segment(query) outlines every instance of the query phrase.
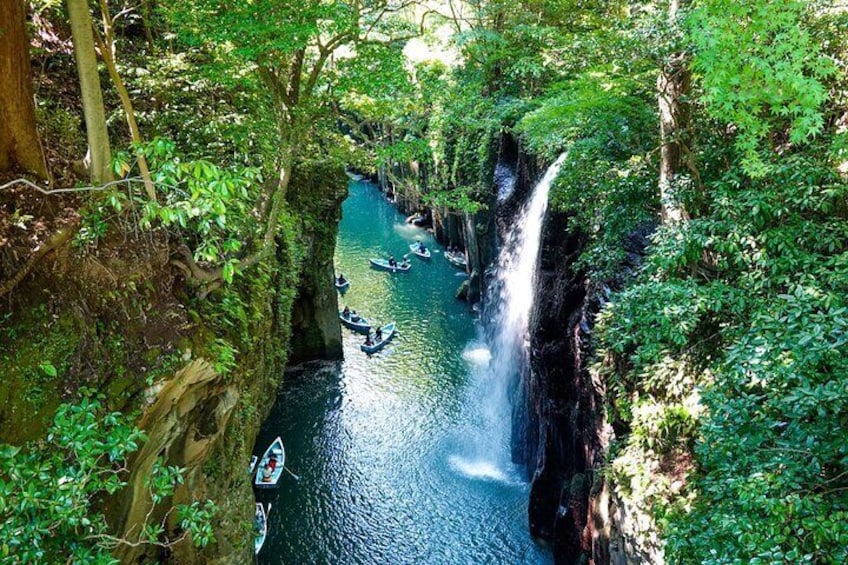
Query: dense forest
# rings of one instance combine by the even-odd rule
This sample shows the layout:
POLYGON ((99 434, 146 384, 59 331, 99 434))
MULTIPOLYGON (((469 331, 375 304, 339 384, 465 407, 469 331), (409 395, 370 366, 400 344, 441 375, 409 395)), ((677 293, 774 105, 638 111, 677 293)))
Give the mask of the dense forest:
MULTIPOLYGON (((11 563, 245 562, 251 548, 252 495, 244 469, 284 367, 299 360, 340 357, 332 260, 347 170, 370 175, 409 206, 483 218, 491 209, 495 161, 507 138, 538 169, 563 159, 549 199, 563 233, 578 234, 582 244, 571 268, 604 298, 592 330, 591 378, 603 391, 602 417, 608 439, 597 474, 630 518, 622 534, 635 549, 626 561, 685 563, 848 563, 848 93, 848 4, 837 0, 536 0, 532 1, 318 0, 4 0, 0 5, 0 273, 0 561, 11 563), (635 266, 626 242, 636 234, 649 234, 635 266)), ((605 562, 590 540, 584 562, 605 562)))

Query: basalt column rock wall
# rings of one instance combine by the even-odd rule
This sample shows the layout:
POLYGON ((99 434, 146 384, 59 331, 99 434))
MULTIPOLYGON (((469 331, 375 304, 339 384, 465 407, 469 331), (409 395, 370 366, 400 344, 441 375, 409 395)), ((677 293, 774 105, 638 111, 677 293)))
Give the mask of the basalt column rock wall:
MULTIPOLYGON (((525 425, 518 458, 527 464, 532 477, 529 511, 531 534, 552 543, 556 563, 566 565, 581 563, 597 565, 649 562, 620 550, 625 544, 619 522, 627 518, 605 483, 601 470, 613 431, 605 420, 605 386, 589 368, 593 351, 592 336, 595 317, 604 301, 610 286, 589 284, 584 274, 574 267, 584 244, 584 236, 568 227, 568 215, 550 211, 545 224, 536 292, 536 302, 531 320, 531 367, 523 385, 525 425)), ((621 272, 626 273, 640 262, 649 228, 631 235, 625 243, 629 254, 621 272)))

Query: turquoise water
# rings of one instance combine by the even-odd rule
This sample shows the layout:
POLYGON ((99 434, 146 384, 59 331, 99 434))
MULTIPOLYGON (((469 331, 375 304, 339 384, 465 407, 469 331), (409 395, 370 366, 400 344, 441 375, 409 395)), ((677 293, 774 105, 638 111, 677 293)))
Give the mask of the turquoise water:
POLYGON ((358 350, 363 337, 343 328, 345 361, 310 364, 289 370, 271 415, 261 431, 254 451, 260 454, 277 434, 285 441, 288 466, 300 479, 285 474, 278 489, 257 492, 258 501, 272 503, 268 538, 258 560, 264 564, 382 564, 551 563, 550 555, 530 538, 526 518, 529 486, 506 460, 509 420, 492 430, 488 396, 488 352, 480 342, 474 312, 453 296, 464 275, 444 259, 441 249, 424 230, 410 226, 371 184, 351 181, 349 198, 344 202, 335 265, 352 283, 341 301, 370 319, 398 322, 399 334, 384 350, 370 357, 358 350), (422 238, 435 253, 429 262, 410 255, 414 267, 409 274, 391 274, 370 269, 367 258, 394 255, 399 261, 414 240, 422 238))

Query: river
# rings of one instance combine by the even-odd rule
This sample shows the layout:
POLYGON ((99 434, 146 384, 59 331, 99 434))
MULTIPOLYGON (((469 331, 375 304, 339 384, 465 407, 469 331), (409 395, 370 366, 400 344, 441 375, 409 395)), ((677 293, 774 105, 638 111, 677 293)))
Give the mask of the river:
POLYGON ((481 330, 472 310, 453 296, 464 275, 445 260, 442 251, 427 232, 404 223, 404 219, 372 184, 351 180, 349 197, 344 203, 336 254, 336 266, 352 283, 340 302, 375 320, 398 323, 399 333, 386 349, 370 357, 358 350, 362 337, 343 328, 345 361, 338 363, 311 363, 288 371, 271 414, 261 430, 254 452, 261 453, 277 434, 286 442, 287 466, 300 480, 284 473, 279 489, 256 492, 258 501, 272 504, 268 537, 258 559, 262 564, 484 564, 551 563, 550 553, 532 540, 527 527, 528 484, 508 460, 508 410, 493 403, 489 354, 480 338, 481 330), (412 255, 413 271, 396 275, 370 269, 367 258, 394 254, 399 260, 414 240, 421 239, 436 252, 428 263, 412 255), (491 414, 502 414, 493 427, 491 414))

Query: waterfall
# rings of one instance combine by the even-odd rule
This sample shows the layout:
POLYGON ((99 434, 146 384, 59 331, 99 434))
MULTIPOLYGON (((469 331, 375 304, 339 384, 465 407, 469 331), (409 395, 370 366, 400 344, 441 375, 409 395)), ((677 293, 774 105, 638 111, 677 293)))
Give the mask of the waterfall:
POLYGON ((564 153, 548 169, 533 191, 528 201, 521 209, 512 223, 512 227, 505 236, 500 249, 493 292, 489 293, 490 307, 494 305, 493 321, 494 339, 493 343, 495 370, 508 382, 510 375, 516 374, 522 365, 527 352, 528 326, 530 313, 534 302, 535 280, 544 219, 548 203, 549 191, 565 157, 564 153))
MULTIPOLYGON (((504 234, 493 279, 488 291, 484 308, 484 319, 487 323, 485 341, 488 355, 473 354, 477 360, 474 380, 481 386, 476 390, 481 409, 476 452, 477 465, 482 468, 493 464, 499 469, 513 469, 509 447, 512 425, 513 394, 524 371, 528 369, 529 353, 529 321, 534 301, 535 281, 544 219, 547 208, 550 188, 565 158, 564 153, 548 169, 514 219, 508 232, 504 234)), ((480 345, 476 344, 466 351, 468 355, 479 350, 480 345)))

